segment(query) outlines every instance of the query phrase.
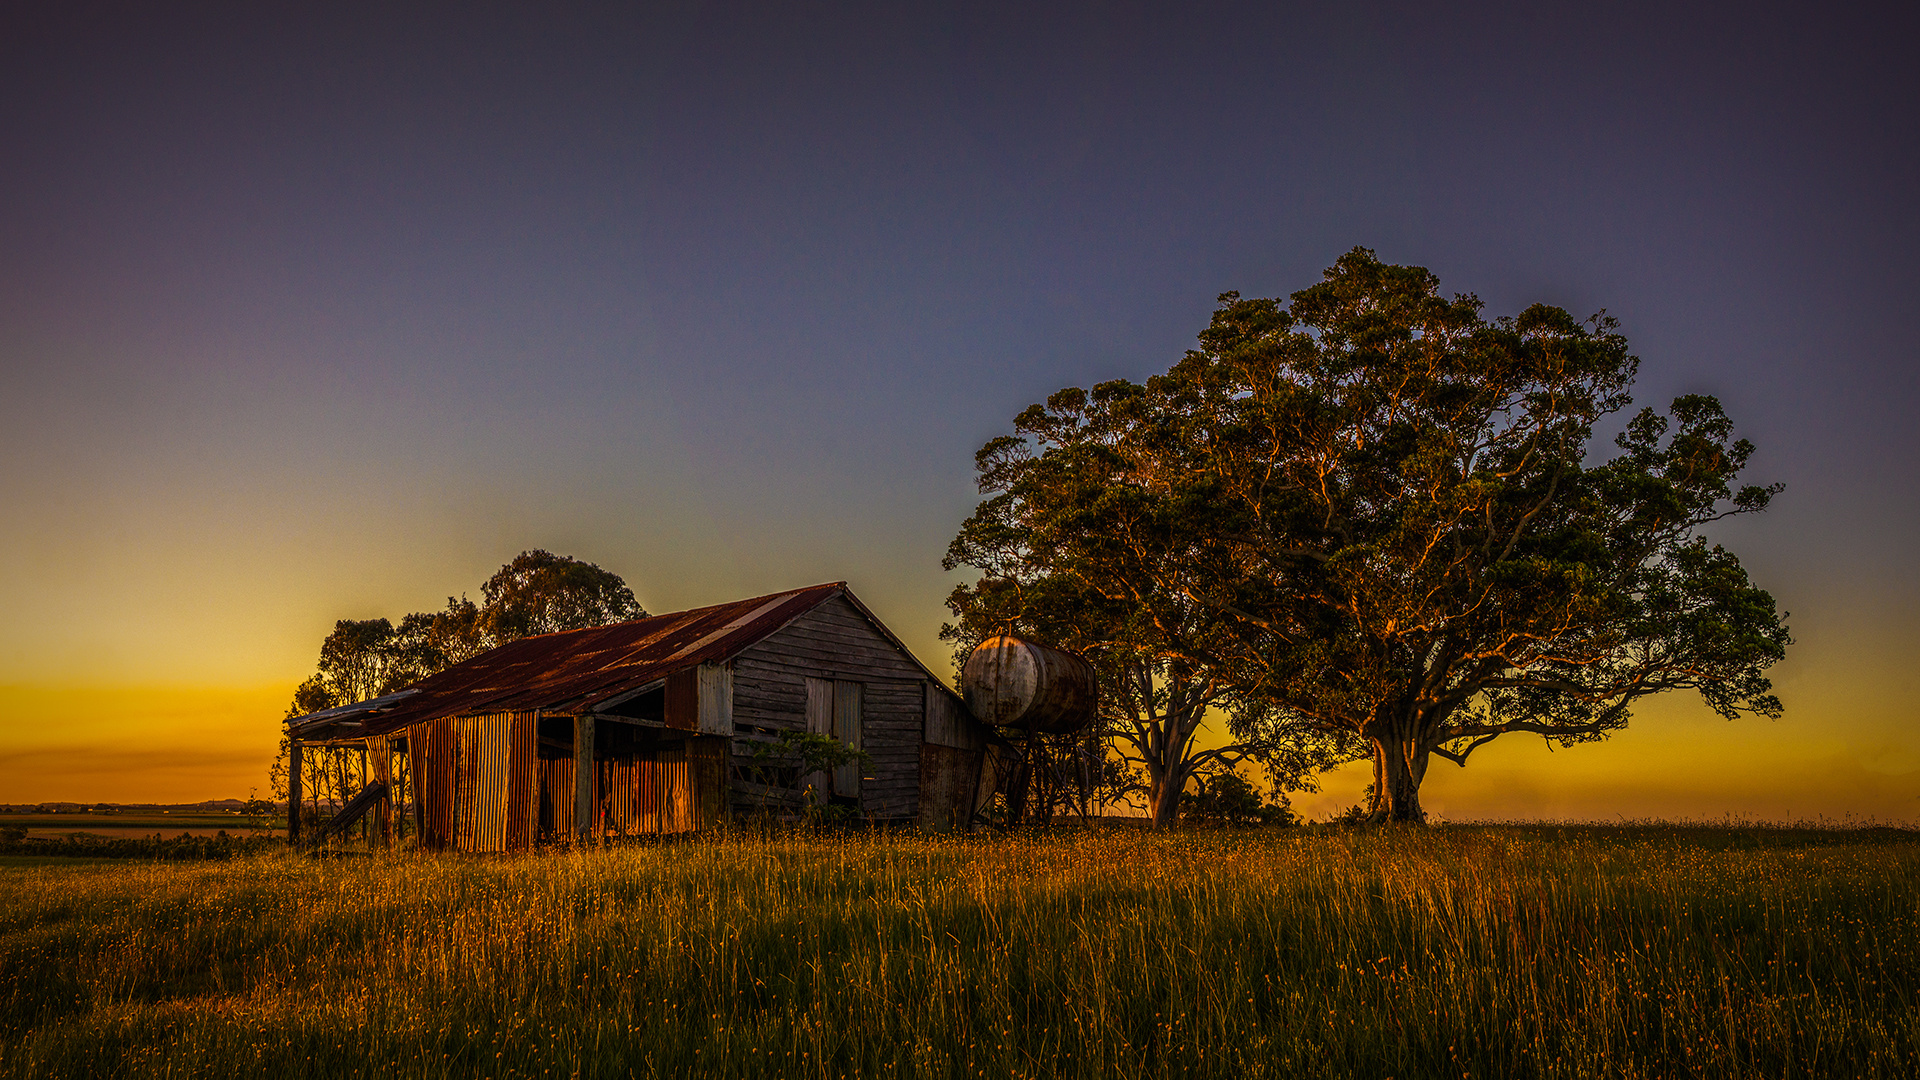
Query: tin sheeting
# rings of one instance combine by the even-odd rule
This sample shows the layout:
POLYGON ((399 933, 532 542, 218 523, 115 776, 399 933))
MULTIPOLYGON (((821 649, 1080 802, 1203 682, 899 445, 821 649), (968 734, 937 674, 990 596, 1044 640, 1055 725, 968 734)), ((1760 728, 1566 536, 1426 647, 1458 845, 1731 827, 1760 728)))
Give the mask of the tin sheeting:
POLYGON ((455 768, 458 733, 453 718, 441 718, 411 730, 408 739, 409 766, 416 783, 415 802, 416 823, 424 846, 437 850, 451 847, 455 840, 455 768))
POLYGON ((537 826, 539 779, 537 768, 537 740, 538 714, 531 712, 512 713, 509 729, 509 783, 506 813, 506 849, 512 851, 530 850, 534 845, 537 826))
POLYGON ((685 750, 683 746, 632 758, 597 761, 602 799, 601 832, 624 836, 688 832, 695 828, 693 789, 685 750))
POLYGON ((457 780, 457 850, 471 852, 500 852, 506 849, 507 808, 510 766, 509 716, 505 712, 461 718, 458 726, 459 736, 457 780))
POLYGON ((536 717, 533 713, 495 714, 440 719, 422 724, 410 732, 409 752, 419 755, 416 775, 422 779, 422 833, 425 846, 472 852, 526 851, 534 844, 539 780, 535 746, 536 717))
MULTIPOLYGON (((691 832, 714 823, 722 808, 717 787, 725 751, 723 739, 707 738, 595 761, 594 768, 594 816, 589 832, 595 836, 637 836, 691 832)), ((541 831, 557 838, 574 834, 573 803, 575 761, 570 758, 546 758, 538 760, 541 831)))
POLYGON ((556 758, 542 758, 538 759, 541 793, 541 816, 540 829, 542 833, 558 837, 570 837, 575 833, 574 814, 576 763, 572 757, 556 758))
POLYGON ((399 695, 290 720, 289 725, 296 737, 312 741, 342 736, 341 722, 353 725, 352 736, 382 735, 438 718, 528 711, 591 712, 598 703, 640 688, 675 671, 729 658, 837 594, 850 596, 843 581, 601 627, 536 636, 503 645, 420 681, 399 695))

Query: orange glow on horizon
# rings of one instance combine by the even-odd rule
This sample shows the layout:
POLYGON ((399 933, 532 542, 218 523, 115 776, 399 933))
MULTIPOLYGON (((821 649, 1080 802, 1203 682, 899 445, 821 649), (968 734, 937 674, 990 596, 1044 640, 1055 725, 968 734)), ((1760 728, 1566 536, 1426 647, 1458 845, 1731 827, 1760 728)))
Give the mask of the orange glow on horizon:
MULTIPOLYGON (((1842 635, 1822 634, 1795 648, 1774 675, 1788 707, 1782 720, 1719 720, 1686 694, 1642 703, 1629 730, 1601 743, 1552 750, 1533 736, 1508 736, 1479 750, 1464 770, 1436 758, 1423 789, 1424 807, 1440 820, 1845 819, 1920 822, 1920 726, 1913 722, 1916 679, 1901 656, 1902 629, 1863 616, 1842 635)), ((185 802, 268 793, 268 775, 291 690, 309 671, 317 634, 298 659, 273 659, 274 678, 224 682, 91 685, 80 679, 34 682, 15 677, 0 686, 0 802, 185 802)), ((931 605, 877 587, 863 595, 938 673, 951 667, 931 619, 912 620, 931 605)), ((1358 801, 1371 769, 1360 762, 1321 778, 1321 792, 1293 794, 1294 808, 1310 819, 1325 819, 1358 801)), ((684 606, 725 599, 726 585, 703 591, 688 583, 684 606)), ((219 655, 227 640, 214 633, 206 651, 219 655)), ((1209 729, 1202 737, 1216 746, 1222 732, 1209 729)), ((227 628, 224 635, 240 643, 247 633, 227 628)), ((317 627, 321 620, 306 616, 292 622, 317 627)))
POLYGON ((116 687, 3 685, 0 694, 0 802, 188 802, 269 794, 268 771, 277 749, 280 726, 294 683, 247 687, 120 686, 116 687))

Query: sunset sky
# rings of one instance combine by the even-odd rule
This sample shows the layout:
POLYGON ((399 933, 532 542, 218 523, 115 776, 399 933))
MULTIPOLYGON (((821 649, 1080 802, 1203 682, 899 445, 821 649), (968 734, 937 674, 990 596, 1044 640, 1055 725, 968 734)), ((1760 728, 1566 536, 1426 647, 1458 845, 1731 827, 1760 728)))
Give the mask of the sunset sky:
MULTIPOLYGON (((617 571, 655 613, 842 578, 936 670, 946 671, 943 550, 974 501, 972 451, 1058 387, 1164 371, 1194 339, 1221 291, 1287 295, 1356 244, 1432 270, 1500 315, 1539 301, 1617 317, 1641 359, 1640 401, 1712 392, 1758 448, 1750 479, 1787 484, 1773 511, 1718 532, 1787 611, 1798 643, 1775 674, 1786 717, 1725 723, 1684 697, 1653 703, 1614 741, 1557 752, 1517 735, 1430 773, 1424 803, 1441 818, 1844 817, 1920 820, 1920 438, 1915 438, 1920 155, 1913 6, 1573 7, 1438 5, 848 5, 680 4, 420 8, 252 5, 7 8, 0 30, 0 802, 190 800, 263 791, 281 716, 333 621, 439 608, 525 548, 547 547, 617 571)), ((1366 776, 1347 769, 1295 804, 1321 815, 1353 802, 1366 776)))

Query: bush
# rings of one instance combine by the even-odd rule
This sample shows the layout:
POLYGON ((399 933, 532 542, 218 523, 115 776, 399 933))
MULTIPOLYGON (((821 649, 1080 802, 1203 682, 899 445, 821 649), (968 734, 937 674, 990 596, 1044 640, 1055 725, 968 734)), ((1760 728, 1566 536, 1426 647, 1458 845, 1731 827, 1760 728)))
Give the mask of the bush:
POLYGON ((105 837, 82 833, 59 837, 27 837, 24 828, 0 829, 0 855, 54 856, 87 858, 179 860, 223 860, 270 850, 280 844, 278 838, 266 836, 235 837, 223 831, 212 837, 194 836, 184 833, 170 840, 157 833, 147 837, 105 837))
POLYGON ((1266 824, 1288 827, 1299 823, 1285 794, 1278 795, 1277 801, 1263 800, 1261 790, 1245 777, 1235 772, 1224 772, 1205 779, 1198 792, 1185 802, 1185 814, 1192 819, 1236 825, 1266 824))

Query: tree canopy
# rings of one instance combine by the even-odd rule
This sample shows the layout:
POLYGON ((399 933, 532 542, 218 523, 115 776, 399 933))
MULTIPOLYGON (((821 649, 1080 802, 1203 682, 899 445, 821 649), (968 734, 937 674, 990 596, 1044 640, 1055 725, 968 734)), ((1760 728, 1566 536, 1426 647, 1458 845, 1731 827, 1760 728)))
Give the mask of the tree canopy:
POLYGON ((1628 409, 1638 361, 1605 313, 1583 321, 1544 304, 1489 321, 1474 295, 1443 296, 1425 268, 1387 265, 1358 248, 1288 301, 1224 295, 1197 347, 1161 377, 1063 391, 1017 417, 1014 435, 992 441, 978 455, 985 501, 957 541, 949 561, 983 570, 976 592, 1031 597, 1040 579, 1085 597, 1100 626, 1139 626, 1163 667, 1217 682, 1243 746, 1299 764, 1341 755, 1374 759, 1376 816, 1421 820, 1418 792, 1432 754, 1464 765, 1475 749, 1504 734, 1528 732, 1566 744, 1602 738, 1626 724, 1635 700, 1667 690, 1693 690, 1721 716, 1780 714, 1765 673, 1791 641, 1771 596, 1751 583, 1736 557, 1702 534, 1716 520, 1763 510, 1779 488, 1736 484, 1751 454, 1714 398, 1694 394, 1630 415, 1607 457, 1595 445, 1595 426, 1628 409))
MULTIPOLYGON (((1324 740, 1200 747, 1195 740, 1211 708, 1248 709, 1244 687, 1257 679, 1217 661, 1236 654, 1232 648, 1198 646, 1238 632, 1237 619, 1216 606, 1195 602, 1191 541, 1175 507, 1141 481, 1141 462, 1128 442, 1128 411, 1105 408, 1111 383, 1093 394, 1065 390, 1016 419, 1018 435, 993 439, 978 454, 981 489, 995 494, 979 505, 950 546, 944 566, 981 570, 980 580, 957 586, 947 601, 956 619, 942 631, 955 645, 957 666, 974 646, 990 635, 1008 630, 1077 652, 1092 662, 1100 684, 1100 710, 1095 735, 1111 741, 1125 765, 1142 771, 1150 817, 1157 828, 1174 822, 1190 780, 1233 765, 1255 750, 1283 780, 1299 784, 1312 766, 1327 763, 1324 740)), ((1074 757, 1078 774, 1104 779, 1101 746, 1088 755, 1071 739, 1055 738, 1037 748, 1042 758, 1074 757)))
POLYGON ((478 613, 478 627, 492 646, 528 636, 609 624, 646 616, 622 578, 593 564, 538 549, 518 555, 481 586, 484 602, 478 613))
POLYGON ((288 715, 296 716, 389 693, 486 650, 528 636, 630 620, 647 615, 621 577, 594 564, 536 549, 523 553, 505 565, 480 587, 485 602, 478 605, 465 597, 451 598, 443 611, 410 613, 396 627, 388 619, 340 620, 321 645, 316 673, 297 690, 288 715))

